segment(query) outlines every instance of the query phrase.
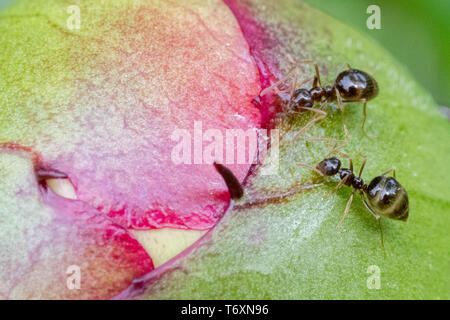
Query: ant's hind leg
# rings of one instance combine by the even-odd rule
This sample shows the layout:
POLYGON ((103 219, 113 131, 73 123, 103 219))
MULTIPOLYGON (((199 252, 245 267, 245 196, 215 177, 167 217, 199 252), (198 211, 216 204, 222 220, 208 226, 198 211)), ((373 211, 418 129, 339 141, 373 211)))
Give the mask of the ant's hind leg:
POLYGON ((371 138, 375 137, 366 132, 365 128, 365 124, 367 117, 367 102, 364 98, 361 102, 363 102, 363 120, 361 128, 362 128, 363 134, 370 138, 371 138))
POLYGON ((367 100, 365 99, 359 99, 361 100, 351 101, 345 100, 342 102, 358 102, 363 103, 363 120, 361 128, 362 128, 363 134, 370 138, 373 138, 374 136, 367 133, 365 129, 365 125, 367 117, 367 100))
POLYGON ((364 195, 365 194, 361 192, 361 196, 363 201, 363 203, 366 208, 375 218, 378 222, 379 224, 381 243, 382 247, 385 257, 387 254, 384 244, 384 241, 382 227, 381 220, 381 216, 376 214, 370 207, 368 204, 364 195))
POLYGON ((356 189, 353 189, 352 193, 348 201, 345 209, 344 214, 339 223, 338 226, 339 227, 341 226, 344 220, 348 213, 356 191, 356 189))
POLYGON ((348 131, 347 127, 345 123, 344 112, 344 107, 342 99, 339 92, 336 87, 335 92, 336 92, 336 96, 338 104, 338 105, 342 114, 342 122, 344 130, 345 133, 347 137, 351 138, 351 136, 348 131))
POLYGON ((317 108, 301 107, 301 109, 303 109, 311 111, 316 113, 318 115, 312 119, 302 128, 299 131, 294 137, 292 141, 295 142, 296 139, 301 135, 305 134, 307 129, 313 125, 315 123, 327 117, 327 112, 324 111, 317 108))
POLYGON ((380 232, 381 243, 384 254, 386 256, 387 254, 384 244, 383 232, 382 228, 381 217, 378 219, 380 232))
POLYGON ((369 136, 369 135, 365 130, 365 124, 367 117, 367 103, 364 98, 363 109, 363 116, 362 129, 363 133, 367 136, 369 136))
POLYGON ((383 176, 384 176, 392 172, 393 174, 393 176, 396 180, 396 172, 394 168, 391 169, 387 171, 380 175, 383 176))

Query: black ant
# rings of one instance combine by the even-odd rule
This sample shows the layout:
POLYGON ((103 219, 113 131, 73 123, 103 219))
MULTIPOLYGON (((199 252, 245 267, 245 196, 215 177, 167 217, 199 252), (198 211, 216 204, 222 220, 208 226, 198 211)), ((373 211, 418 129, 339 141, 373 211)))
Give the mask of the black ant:
MULTIPOLYGON (((357 177, 353 170, 353 161, 349 158, 350 168, 342 168, 340 160, 335 157, 331 157, 323 160, 315 167, 304 164, 297 164, 317 172, 321 177, 339 175, 340 181, 333 191, 325 196, 327 197, 338 190, 345 185, 353 188, 352 193, 346 205, 343 216, 337 226, 341 226, 348 213, 354 197, 354 194, 358 191, 366 208, 375 218, 379 223, 382 248, 384 249, 384 244, 381 220, 381 216, 406 222, 409 216, 409 202, 408 195, 405 189, 396 179, 396 173, 395 169, 391 169, 372 179, 368 186, 361 177, 367 159, 364 160, 357 177), (392 172, 394 177, 387 177, 386 175, 392 172)), ((228 188, 232 200, 240 199, 244 193, 242 186, 237 179, 229 169, 218 163, 214 163, 215 168, 223 178, 228 188)), ((277 195, 273 198, 283 198, 290 194, 277 195)), ((308 186, 304 189, 318 186, 317 184, 308 186)), ((338 152, 340 154, 348 158, 345 154, 338 152)), ((267 197, 265 201, 270 200, 267 197)))
POLYGON ((315 168, 304 164, 297 164, 306 167, 316 172, 322 176, 332 176, 339 174, 340 181, 333 192, 335 192, 345 185, 353 188, 353 191, 349 199, 345 208, 344 214, 338 225, 341 225, 348 213, 356 191, 359 191, 365 206, 372 215, 377 219, 379 223, 382 247, 384 248, 384 245, 381 222, 381 216, 402 221, 407 221, 409 214, 409 202, 407 192, 403 187, 396 179, 395 169, 391 169, 376 177, 367 185, 361 177, 366 162, 365 158, 357 177, 353 171, 353 162, 350 158, 350 168, 341 168, 341 161, 334 157, 322 160, 315 168), (394 177, 385 177, 392 172, 394 177))
MULTIPOLYGON (((337 102, 340 109, 343 115, 344 110, 343 103, 352 102, 359 102, 363 103, 363 118, 362 129, 364 134, 368 135, 364 128, 367 116, 367 102, 371 100, 377 96, 379 91, 377 82, 373 77, 364 71, 352 68, 347 64, 348 69, 343 71, 338 74, 333 85, 322 86, 318 66, 318 64, 310 60, 304 60, 303 63, 310 63, 314 64, 316 74, 313 79, 312 89, 298 88, 311 80, 310 78, 297 84, 297 76, 292 86, 289 100, 287 104, 287 112, 293 112, 312 111, 317 113, 318 117, 315 117, 300 130, 299 134, 306 132, 306 129, 327 116, 327 113, 319 108, 312 108, 316 102, 325 104, 329 102, 337 102)), ((286 79, 282 79, 271 86, 263 90, 259 96, 265 95, 270 90, 277 87, 286 79)), ((346 135, 349 136, 349 134, 343 119, 343 124, 346 135)), ((292 73, 296 68, 295 66, 288 74, 292 73)))

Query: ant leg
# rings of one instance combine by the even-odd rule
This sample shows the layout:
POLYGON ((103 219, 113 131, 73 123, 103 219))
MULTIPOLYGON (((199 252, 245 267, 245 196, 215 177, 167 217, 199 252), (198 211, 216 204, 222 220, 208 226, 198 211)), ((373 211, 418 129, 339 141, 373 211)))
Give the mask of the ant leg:
POLYGON ((289 62, 290 63, 294 65, 297 65, 297 63, 289 53, 287 55, 286 53, 286 58, 289 62))
POLYGON ((350 171, 354 172, 353 171, 353 163, 352 159, 349 159, 350 165, 350 171))
MULTIPOLYGON (((298 76, 298 69, 297 65, 299 64, 295 62, 295 60, 290 56, 292 55, 287 54, 287 59, 294 67, 291 68, 286 75, 286 76, 276 82, 270 86, 262 90, 260 94, 261 97, 267 94, 270 90, 275 89, 281 84, 286 81, 295 70, 298 76)), ((304 81, 299 84, 298 85, 295 80, 294 84, 297 86, 300 86, 312 80, 312 78, 309 79, 304 81)), ((301 62, 308 63, 313 63, 313 61, 311 60, 304 60, 301 62)), ((320 83, 320 79, 319 77, 319 81, 320 83)))
POLYGON ((344 214, 339 223, 338 226, 339 227, 341 226, 344 220, 348 213, 356 191, 356 189, 353 189, 352 193, 348 201, 345 209, 344 214))
POLYGON ((371 209, 366 200, 363 192, 361 192, 361 195, 363 202, 364 205, 368 210, 375 218, 379 222, 380 234, 382 248, 385 256, 387 255, 386 250, 384 244, 383 232, 382 231, 381 217, 382 216, 378 215, 371 209))
POLYGON ((342 101, 345 102, 358 102, 363 103, 363 120, 362 125, 361 127, 364 134, 365 135, 370 138, 371 138, 375 137, 366 132, 365 128, 365 124, 367 117, 367 100, 365 99, 362 99, 358 100, 351 100, 353 101, 346 100, 342 101))
POLYGON ((348 158, 350 157, 344 153, 340 152, 339 150, 343 148, 347 145, 347 141, 343 140, 336 139, 330 138, 308 138, 305 140, 313 142, 320 142, 337 143, 338 145, 333 148, 332 148, 330 144, 327 145, 329 152, 327 156, 328 157, 333 154, 336 153, 343 157, 348 158))
POLYGON ((289 70, 285 77, 279 80, 270 86, 262 90, 260 94, 261 97, 265 95, 270 91, 273 89, 277 88, 280 84, 284 83, 293 72, 296 71, 297 67, 295 66, 289 70))
POLYGON ((328 157, 335 153, 341 156, 342 157, 349 159, 350 157, 346 154, 340 151, 342 149, 348 144, 348 142, 344 140, 335 139, 331 138, 306 138, 307 141, 314 142, 328 142, 327 147, 329 152, 326 157, 328 157), (335 145, 333 149, 330 143, 334 143, 338 145, 335 145))
POLYGON ((300 82, 296 83, 295 87, 300 87, 309 82, 314 79, 310 77, 311 78, 308 78, 300 82))
POLYGON ((374 216, 376 220, 379 220, 381 217, 374 212, 370 207, 365 198, 364 194, 361 191, 361 195, 362 197, 363 203, 368 211, 374 216))
POLYGON ((345 123, 344 114, 344 107, 342 99, 339 92, 336 87, 335 92, 336 90, 336 94, 338 105, 341 111, 342 115, 342 120, 344 131, 347 137, 351 138, 351 136, 348 131, 347 127, 345 123))
POLYGON ((346 181, 350 176, 350 175, 347 176, 343 178, 335 188, 335 189, 330 192, 324 196, 324 198, 328 198, 329 197, 336 192, 342 187, 343 187, 346 181))
POLYGON ((316 74, 317 79, 320 87, 322 87, 321 78, 320 80, 320 75, 318 67, 318 64, 316 63, 314 63, 314 66, 316 74))
MULTIPOLYGON (((317 62, 316 62, 313 60, 300 60, 300 63, 309 64, 313 64, 315 69, 316 77, 320 87, 322 87, 321 78, 320 79, 320 74, 317 62)), ((314 87, 316 86, 315 84, 314 87)))
POLYGON ((363 115, 362 130, 365 135, 371 138, 373 138, 373 136, 368 134, 365 130, 365 124, 367 117, 367 103, 365 99, 362 100, 364 100, 363 107, 363 115))
POLYGON ((346 63, 346 65, 348 69, 352 69, 352 68, 349 63, 346 63))
POLYGON ((294 81, 291 86, 290 93, 290 97, 289 102, 287 106, 287 110, 291 110, 291 107, 292 101, 296 87, 298 80, 298 73, 297 71, 295 77, 294 81))
POLYGON ((326 156, 328 157, 335 153, 346 159, 350 159, 350 157, 346 154, 341 151, 340 150, 344 148, 347 144, 347 141, 341 140, 336 140, 337 142, 342 141, 341 144, 339 144, 333 148, 332 149, 330 145, 327 146, 329 151, 328 155, 326 156))
POLYGON ((347 142, 346 142, 342 144, 337 146, 333 149, 329 147, 329 154, 326 156, 328 157, 335 153, 336 153, 340 156, 344 158, 350 159, 350 157, 346 154, 340 151, 339 150, 343 148, 347 145, 347 142))
POLYGON ((358 177, 360 178, 364 169, 365 165, 367 161, 367 158, 365 158, 361 167, 359 173, 358 177))
POLYGON ((348 143, 344 140, 335 139, 331 138, 307 138, 308 141, 315 142, 330 142, 339 143, 343 143, 347 144, 348 143))
MULTIPOLYGON (((310 77, 311 78, 308 78, 300 82, 297 82, 295 85, 294 83, 295 88, 300 87, 309 82, 314 79, 310 77)), ((278 90, 278 92, 283 93, 287 93, 292 91, 292 87, 290 87, 290 88, 282 90, 278 90)))
POLYGON ((393 176, 396 180, 396 172, 394 168, 391 169, 387 171, 380 175, 383 176, 384 176, 392 172, 393 174, 393 176))
POLYGON ((318 79, 317 76, 314 76, 313 85, 312 86, 313 88, 317 87, 317 83, 318 79))
POLYGON ((299 164, 301 163, 297 164, 297 166, 300 166, 305 167, 313 171, 314 171, 323 177, 325 176, 321 171, 314 167, 306 164, 299 164))
POLYGON ((381 239, 381 243, 385 257, 387 254, 384 244, 384 241, 382 228, 381 217, 378 220, 379 224, 380 234, 381 239))
POLYGON ((318 115, 311 120, 302 128, 299 131, 294 137, 292 141, 294 142, 298 137, 299 136, 305 134, 307 129, 313 125, 315 123, 327 117, 327 112, 324 111, 317 108, 302 107, 299 109, 303 109, 311 111, 317 113, 318 115))

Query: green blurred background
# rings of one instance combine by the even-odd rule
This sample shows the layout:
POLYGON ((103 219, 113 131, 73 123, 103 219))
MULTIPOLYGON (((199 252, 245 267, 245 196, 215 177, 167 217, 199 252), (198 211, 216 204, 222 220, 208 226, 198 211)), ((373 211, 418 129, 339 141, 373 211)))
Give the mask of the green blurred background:
POLYGON ((450 107, 450 0, 304 0, 311 5, 323 11, 339 20, 344 21, 356 29, 376 40, 409 69, 412 74, 433 96, 439 105, 450 107), (379 5, 381 13, 381 29, 369 30, 366 25, 366 21, 369 16, 366 12, 368 5, 379 5))
MULTIPOLYGON (((450 107, 450 0, 304 0, 309 4, 350 25, 377 41, 408 68, 412 74, 433 96, 439 105, 450 107), (369 30, 366 25, 366 21, 369 16, 366 12, 368 5, 378 5, 381 10, 381 29, 369 30)), ((15 0, 0 0, 0 9, 6 6, 15 0)))

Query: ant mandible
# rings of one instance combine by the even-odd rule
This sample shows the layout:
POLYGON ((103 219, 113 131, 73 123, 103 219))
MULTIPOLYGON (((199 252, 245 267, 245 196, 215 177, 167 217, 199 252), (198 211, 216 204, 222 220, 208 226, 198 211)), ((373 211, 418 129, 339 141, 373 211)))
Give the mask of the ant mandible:
MULTIPOLYGON (((321 103, 337 102, 342 114, 344 114, 344 108, 343 103, 354 102, 359 102, 363 103, 363 118, 362 129, 364 134, 368 136, 364 128, 367 116, 367 102, 371 100, 377 96, 379 91, 377 82, 371 75, 361 70, 355 69, 347 64, 348 69, 343 71, 338 74, 333 85, 322 86, 318 65, 317 63, 311 60, 302 60, 303 63, 313 64, 315 69, 315 74, 311 90, 300 87, 312 79, 307 79, 299 83, 297 81, 297 73, 292 86, 290 97, 287 107, 287 112, 300 112, 308 110, 317 113, 317 117, 315 117, 300 130, 299 134, 305 133, 307 128, 326 117, 327 113, 319 108, 313 108, 314 103, 321 103)), ((266 95, 269 90, 277 87, 286 79, 282 79, 261 92, 260 96, 266 95)), ((346 135, 349 136, 349 134, 343 118, 343 124, 346 135)), ((295 71, 296 66, 288 72, 288 75, 295 71)))
POLYGON ((356 190, 360 193, 363 203, 370 213, 378 220, 379 224, 381 239, 381 243, 384 250, 384 245, 381 221, 381 216, 402 221, 407 221, 409 214, 409 202, 407 193, 403 186, 396 180, 396 176, 395 169, 391 169, 376 177, 367 185, 361 177, 366 161, 364 160, 357 177, 353 170, 353 162, 350 158, 350 168, 342 168, 340 159, 333 157, 322 160, 315 168, 305 164, 299 164, 297 165, 306 167, 316 172, 323 177, 339 174, 340 182, 332 192, 335 192, 345 185, 353 188, 352 193, 346 205, 344 214, 337 226, 341 225, 348 213, 356 190), (386 175, 392 172, 394 177, 387 177, 386 175))

